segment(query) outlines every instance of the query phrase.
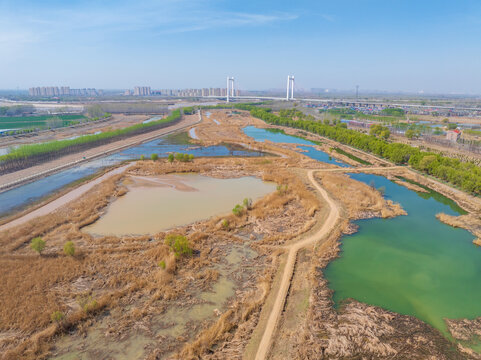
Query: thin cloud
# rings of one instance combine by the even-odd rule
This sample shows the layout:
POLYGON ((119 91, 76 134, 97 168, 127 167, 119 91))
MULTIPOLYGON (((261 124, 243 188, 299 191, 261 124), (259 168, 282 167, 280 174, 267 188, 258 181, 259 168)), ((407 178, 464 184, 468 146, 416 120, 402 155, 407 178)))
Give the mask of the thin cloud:
POLYGON ((32 32, 19 29, 20 30, 11 30, 13 29, 7 30, 4 29, 0 31, 0 44, 3 48, 3 46, 28 44, 29 43, 36 43, 39 39, 39 35, 32 32))
POLYGON ((261 26, 279 22, 291 21, 297 19, 298 15, 287 13, 259 13, 227 12, 209 8, 204 2, 168 1, 162 3, 154 2, 148 2, 139 4, 121 4, 115 7, 99 5, 81 8, 68 7, 44 10, 32 11, 28 13, 20 12, 0 15, 0 33, 4 34, 0 39, 4 42, 11 42, 17 39, 27 38, 26 31, 37 35, 30 40, 38 42, 47 41, 52 38, 70 34, 78 35, 83 33, 98 34, 103 37, 118 34, 125 34, 146 31, 152 34, 172 34, 186 32, 195 32, 221 28, 231 28, 251 26, 261 26))
POLYGON ((336 20, 334 16, 327 14, 321 14, 321 17, 325 20, 329 22, 335 22, 335 20, 336 20))
POLYGON ((213 15, 201 16, 188 20, 189 26, 172 27, 168 29, 164 29, 159 32, 164 33, 174 33, 198 31, 219 28, 231 28, 249 26, 257 26, 266 25, 272 23, 296 20, 299 16, 291 14, 279 14, 273 15, 265 14, 243 13, 220 13, 213 15))

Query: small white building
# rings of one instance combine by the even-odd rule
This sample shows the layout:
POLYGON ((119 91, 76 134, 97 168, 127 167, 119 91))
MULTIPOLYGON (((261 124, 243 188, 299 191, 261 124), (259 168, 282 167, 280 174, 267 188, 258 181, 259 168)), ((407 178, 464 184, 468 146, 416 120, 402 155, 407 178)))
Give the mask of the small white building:
POLYGON ((453 142, 457 142, 457 141, 461 135, 461 131, 456 129, 452 130, 448 130, 446 134, 446 139, 453 142))

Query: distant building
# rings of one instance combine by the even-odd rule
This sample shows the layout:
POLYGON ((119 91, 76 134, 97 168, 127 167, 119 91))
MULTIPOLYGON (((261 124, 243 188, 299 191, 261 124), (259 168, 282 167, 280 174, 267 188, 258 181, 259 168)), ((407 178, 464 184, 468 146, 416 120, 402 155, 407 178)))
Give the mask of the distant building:
POLYGON ((461 135, 461 131, 456 129, 452 130, 448 130, 446 134, 446 139, 450 141, 455 142, 459 139, 461 135))
MULTIPOLYGON (((163 89, 154 91, 150 90, 150 87, 135 87, 133 94, 135 96, 158 95, 164 96, 179 97, 209 97, 207 96, 217 97, 226 96, 226 88, 204 88, 194 89, 190 88, 186 89, 163 89)), ((238 97, 240 93, 239 90, 235 90, 234 94, 238 97)), ((127 95, 127 92, 124 94, 127 95)))
POLYGON ((136 96, 150 96, 151 94, 151 88, 148 86, 136 86, 134 89, 133 95, 136 96))
POLYGON ((102 92, 97 90, 93 88, 76 89, 72 89, 66 85, 61 87, 35 87, 29 88, 29 95, 33 97, 47 97, 70 96, 97 96, 102 92))
POLYGON ((66 86, 60 88, 60 95, 64 95, 69 96, 70 94, 70 87, 66 86))

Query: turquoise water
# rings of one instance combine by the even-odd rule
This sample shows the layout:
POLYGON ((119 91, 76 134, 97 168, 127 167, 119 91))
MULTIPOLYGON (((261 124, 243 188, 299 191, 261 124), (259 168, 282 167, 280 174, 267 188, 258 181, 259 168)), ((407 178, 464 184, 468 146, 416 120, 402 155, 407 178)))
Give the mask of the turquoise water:
POLYGON ((315 143, 302 138, 289 135, 279 132, 274 132, 252 126, 246 126, 243 130, 246 135, 251 137, 255 140, 261 142, 268 140, 275 143, 286 143, 299 144, 298 148, 305 150, 304 154, 316 160, 327 163, 336 165, 342 167, 349 167, 351 166, 335 158, 324 152, 311 147, 312 145, 316 145, 315 143), (301 146, 303 145, 310 145, 308 146, 301 146))
POLYGON ((385 197, 401 204, 409 214, 392 219, 371 219, 356 221, 360 228, 357 233, 342 237, 342 255, 330 263, 326 269, 325 274, 334 292, 334 301, 338 307, 344 300, 351 298, 402 314, 413 315, 440 330, 446 335, 446 328, 443 318, 467 318, 472 319, 481 315, 481 252, 472 242, 474 236, 464 229, 457 229, 442 223, 434 217, 441 212, 453 215, 458 215, 457 207, 448 198, 431 197, 411 191, 380 176, 365 174, 350 174, 352 178, 368 184, 374 183, 376 187, 385 187, 385 197))

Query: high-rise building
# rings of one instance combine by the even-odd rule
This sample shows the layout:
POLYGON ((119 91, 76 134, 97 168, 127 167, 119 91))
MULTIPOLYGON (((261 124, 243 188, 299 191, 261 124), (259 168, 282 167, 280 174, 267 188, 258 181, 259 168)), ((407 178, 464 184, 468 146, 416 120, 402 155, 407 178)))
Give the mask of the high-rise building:
POLYGON ((35 87, 29 88, 29 95, 35 97, 47 97, 68 96, 98 96, 102 92, 92 88, 76 89, 72 89, 68 86, 56 87, 50 86, 52 87, 35 87))
POLYGON ((60 88, 60 95, 69 96, 70 94, 70 87, 66 86, 64 86, 60 88))
POLYGON ((150 96, 151 94, 151 90, 150 86, 136 86, 134 89, 133 95, 136 96, 150 96))

